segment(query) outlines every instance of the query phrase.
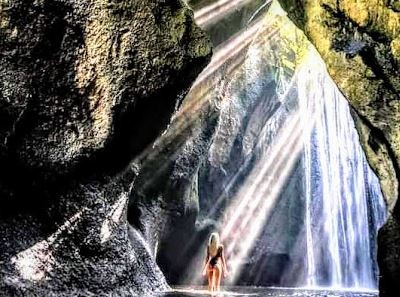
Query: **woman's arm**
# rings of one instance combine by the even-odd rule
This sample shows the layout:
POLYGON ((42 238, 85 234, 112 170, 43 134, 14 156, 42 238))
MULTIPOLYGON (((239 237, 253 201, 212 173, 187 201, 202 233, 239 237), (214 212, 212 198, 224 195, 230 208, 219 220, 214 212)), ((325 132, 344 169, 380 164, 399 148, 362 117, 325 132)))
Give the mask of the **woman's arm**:
POLYGON ((207 248, 205 261, 202 271, 202 275, 205 276, 206 276, 207 270, 207 266, 209 265, 210 259, 209 253, 208 250, 208 246, 207 248))
POLYGON ((224 248, 222 247, 221 255, 222 263, 223 273, 224 277, 227 277, 228 275, 228 271, 225 258, 224 253, 224 248))

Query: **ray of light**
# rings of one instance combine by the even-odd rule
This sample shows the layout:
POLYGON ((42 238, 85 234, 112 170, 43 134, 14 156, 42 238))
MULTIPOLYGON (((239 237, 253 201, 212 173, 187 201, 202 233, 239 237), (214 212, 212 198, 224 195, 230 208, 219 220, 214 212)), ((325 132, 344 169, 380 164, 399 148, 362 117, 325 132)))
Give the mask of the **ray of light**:
POLYGON ((241 220, 237 229, 230 231, 234 234, 225 235, 229 238, 229 243, 227 251, 227 256, 231 263, 232 277, 230 281, 234 283, 241 272, 241 266, 243 263, 261 232, 270 213, 276 203, 280 193, 292 169, 302 150, 302 144, 300 140, 300 134, 297 130, 297 135, 295 135, 285 151, 289 158, 282 157, 277 165, 275 170, 271 170, 271 174, 275 175, 277 179, 267 178, 264 185, 260 185, 260 189, 254 195, 258 203, 251 202, 252 207, 243 214, 241 220), (278 168, 280 169, 278 173, 278 168))
MULTIPOLYGON (((177 135, 182 134, 186 129, 190 129, 193 124, 198 120, 198 116, 205 107, 210 104, 210 95, 216 97, 212 93, 220 82, 223 77, 230 77, 243 63, 248 48, 259 31, 261 23, 256 21, 254 24, 230 39, 218 48, 214 55, 212 60, 209 65, 200 75, 192 87, 184 103, 174 116, 173 121, 169 128, 167 133, 172 133, 177 135), (224 68, 224 75, 220 74, 221 68, 224 68)), ((156 155, 167 146, 171 145, 171 143, 157 143, 158 149, 155 145, 151 145, 138 156, 135 161, 140 164, 151 155, 156 155)), ((275 29, 268 33, 270 39, 277 31, 275 29)), ((175 141, 173 138, 169 141, 175 141)), ((185 143, 182 140, 181 144, 185 143)))
POLYGON ((262 167, 257 176, 250 179, 250 185, 247 191, 244 185, 244 192, 238 199, 246 200, 248 204, 246 208, 241 205, 239 213, 232 204, 235 215, 229 218, 226 224, 229 228, 224 229, 222 237, 227 239, 228 245, 227 252, 227 256, 230 260, 233 273, 230 283, 234 283, 240 275, 242 267, 247 256, 261 232, 264 225, 279 196, 280 192, 284 185, 304 147, 304 132, 315 124, 315 121, 311 119, 304 121, 304 117, 300 116, 300 112, 298 112, 284 130, 283 135, 287 134, 290 137, 280 137, 280 141, 274 147, 277 153, 271 154, 266 154, 270 159, 266 162, 266 166, 262 167), (242 196, 247 198, 240 198, 242 196))
MULTIPOLYGON (((281 129, 277 137, 277 141, 271 146, 271 148, 258 163, 243 185, 226 210, 223 217, 228 218, 223 223, 223 231, 221 235, 223 241, 228 243, 226 250, 226 254, 232 274, 230 278, 230 283, 234 283, 241 270, 241 263, 250 250, 262 229, 270 211, 275 204, 281 190, 292 168, 299 156, 303 147, 301 141, 302 131, 300 123, 300 114, 295 114, 281 129)), ((192 282, 197 282, 200 277, 196 275, 192 282)))
MULTIPOLYGON (((215 203, 213 203, 213 206, 209 211, 207 215, 208 217, 212 217, 216 212, 225 198, 225 194, 232 188, 240 177, 243 172, 244 169, 247 168, 249 160, 251 159, 246 159, 245 162, 239 169, 232 177, 225 188, 224 187, 224 192, 223 192, 215 199, 215 203)), ((290 81, 286 88, 285 93, 280 96, 281 100, 283 102, 291 89, 295 81, 294 76, 290 81)), ((253 43, 262 46, 263 43, 267 42, 267 40, 270 40, 277 36, 276 34, 278 30, 274 30, 270 32, 269 31, 268 35, 268 39, 265 39, 256 43, 253 43)), ((193 110, 192 104, 189 108, 188 106, 187 109, 193 110)), ((242 62, 238 65, 239 67, 242 63, 242 62)), ((237 66, 236 64, 235 67, 237 66)))
MULTIPOLYGON (((284 130, 282 137, 279 138, 278 142, 273 148, 260 162, 260 167, 255 169, 251 175, 247 178, 246 182, 242 187, 240 192, 234 199, 239 201, 239 205, 233 202, 227 213, 234 213, 234 215, 229 217, 226 223, 222 234, 222 238, 228 238, 233 232, 237 231, 237 227, 243 227, 247 225, 249 217, 251 217, 261 202, 264 197, 264 192, 271 189, 269 188, 276 177, 280 175, 277 171, 282 164, 287 156, 291 154, 292 149, 291 145, 298 140, 300 134, 299 123, 299 117, 297 114, 290 123, 284 130)), ((275 184, 272 188, 276 188, 275 184)))
MULTIPOLYGON (((301 150, 300 132, 298 114, 287 122, 280 134, 276 137, 277 141, 271 148, 266 157, 262 159, 251 178, 247 178, 247 184, 241 187, 242 192, 236 199, 232 199, 232 205, 228 206, 227 212, 231 211, 233 215, 224 223, 225 227, 221 238, 229 238, 229 246, 227 246, 227 255, 233 265, 233 279, 240 274, 240 265, 259 235, 271 209, 274 205, 285 182, 287 177, 296 161, 301 150), (250 224, 252 232, 247 232, 250 224), (239 228, 233 228, 239 224, 239 228)), ((261 20, 254 22, 245 30, 234 36, 217 49, 209 66, 202 72, 193 86, 188 96, 191 100, 186 101, 176 115, 169 133, 179 134, 187 129, 191 129, 191 125, 198 119, 197 115, 209 102, 209 94, 213 92, 216 85, 221 78, 220 72, 222 68, 228 66, 232 72, 242 65, 249 46, 255 43, 264 43, 270 40, 279 33, 279 28, 263 26, 261 20), (263 33, 263 38, 257 41, 255 37, 263 33)), ((175 141, 174 137, 168 137, 166 143, 162 143, 161 150, 168 146, 168 142, 175 141)), ((184 141, 177 145, 184 145, 184 141)))
MULTIPOLYGON (((213 218, 223 202, 226 198, 225 196, 229 191, 237 182, 241 176, 242 172, 249 166, 250 159, 246 159, 242 165, 233 176, 230 180, 228 185, 224 188, 224 192, 219 195, 212 207, 207 214, 206 218, 213 218)), ((298 124, 298 117, 294 117, 293 120, 294 121, 286 120, 286 125, 277 132, 277 138, 280 137, 287 138, 291 134, 290 130, 298 124), (288 131, 285 133, 284 131, 288 131)), ((279 95, 280 102, 284 102, 295 82, 295 78, 294 76, 286 86, 284 93, 279 95)), ((192 262, 187 266, 191 267, 197 267, 202 260, 203 255, 200 251, 200 254, 193 258, 192 262)), ((201 279, 198 275, 196 276, 191 276, 185 280, 189 283, 196 283, 201 279)), ((268 133, 269 127, 272 124, 266 124, 263 128, 260 134, 261 135, 268 133)), ((191 247, 193 242, 197 240, 195 235, 188 240, 187 248, 191 247)), ((264 142, 263 137, 260 137, 255 146, 260 146, 264 142)), ((254 172, 261 171, 262 164, 260 162, 257 166, 260 168, 252 171, 254 172)), ((235 199, 232 199, 231 203, 233 203, 235 199)), ((237 204, 241 201, 236 201, 237 204)), ((252 176, 250 180, 254 179, 252 176)), ((244 200, 243 204, 247 202, 244 200)), ((276 126, 273 123, 272 126, 276 126)), ((274 150, 277 152, 279 150, 274 150)), ((265 162, 263 164, 265 167, 265 162)))
POLYGON ((222 19, 233 11, 238 9, 243 6, 252 1, 253 0, 219 0, 207 6, 195 11, 194 15, 196 23, 201 27, 205 27, 209 25, 217 22, 222 19))
MULTIPOLYGON (((254 245, 263 228, 264 224, 277 201, 281 191, 289 175, 300 155, 303 148, 303 141, 304 129, 313 125, 309 121, 304 122, 299 111, 284 121, 285 123, 274 138, 275 140, 267 152, 263 152, 263 157, 258 162, 250 174, 249 174, 237 193, 231 200, 225 212, 224 219, 222 223, 222 240, 227 243, 226 254, 229 260, 232 272, 230 283, 233 283, 240 274, 243 261, 254 245)), ((298 78, 299 73, 297 71, 293 76, 290 82, 286 87, 284 92, 281 98, 286 98, 298 78)))
MULTIPOLYGON (((261 21, 258 21, 237 34, 217 48, 209 65, 199 76, 193 85, 183 104, 173 117, 173 121, 166 131, 166 133, 181 134, 188 129, 198 120, 198 116, 205 107, 210 104, 210 95, 216 97, 212 93, 220 82, 226 77, 230 77, 242 65, 246 55, 248 47, 253 44, 261 45, 276 37, 279 29, 262 25, 261 21), (263 39, 256 39, 262 33, 263 39), (223 70, 223 73, 219 73, 223 70)), ((142 164, 143 160, 148 159, 150 154, 155 156, 162 150, 171 145, 171 142, 179 143, 171 138, 169 142, 159 143, 150 146, 146 149, 136 158, 135 163, 142 164)), ((185 144, 182 140, 181 144, 185 144)))
POLYGON ((314 125, 315 121, 311 119, 306 120, 301 115, 301 111, 298 111, 279 133, 278 140, 273 146, 272 152, 266 154, 267 159, 261 169, 255 171, 256 176, 249 176, 248 180, 250 185, 242 185, 243 193, 239 193, 237 199, 241 200, 237 209, 234 203, 230 206, 234 215, 228 219, 223 230, 222 239, 226 238, 228 243, 227 255, 232 263, 233 276, 230 281, 234 283, 235 279, 240 275, 242 263, 253 246, 257 238, 260 234, 270 212, 279 196, 280 192, 296 161, 300 155, 304 146, 304 132, 314 125))
POLYGON ((89 211, 89 209, 85 207, 68 219, 52 234, 48 238, 36 243, 35 245, 25 250, 20 252, 11 258, 11 262, 22 278, 29 281, 37 282, 45 278, 47 273, 51 271, 55 262, 54 256, 50 246, 59 240, 61 235, 66 232, 69 232, 78 226, 79 221, 83 214, 89 211))
POLYGON ((254 39, 263 24, 262 20, 259 20, 244 30, 236 34, 227 41, 217 48, 209 65, 199 76, 192 88, 194 88, 198 85, 202 83, 205 79, 211 76, 229 59, 233 57, 238 54, 249 46, 254 39))
POLYGON ((231 206, 232 210, 227 210, 233 214, 226 223, 224 227, 224 231, 221 238, 225 238, 227 234, 230 234, 235 226, 235 224, 245 210, 250 204, 257 205, 258 201, 254 199, 254 195, 259 189, 260 184, 265 183, 265 176, 270 176, 270 171, 276 164, 277 159, 283 157, 282 151, 293 136, 293 133, 298 125, 300 116, 296 114, 293 119, 288 121, 277 137, 278 141, 274 144, 272 148, 260 162, 259 160, 258 166, 254 169, 252 173, 246 180, 246 184, 243 185, 237 196, 231 206))
POLYGON ((272 0, 266 0, 264 4, 259 7, 253 14, 248 21, 247 24, 250 24, 264 8, 272 2, 272 0))
MULTIPOLYGON (((242 175, 244 169, 248 168, 248 163, 252 160, 247 158, 245 162, 233 176, 227 185, 224 189, 224 192, 220 194, 216 200, 216 201, 213 206, 208 213, 208 216, 211 217, 214 215, 220 206, 221 202, 223 202, 224 198, 224 195, 232 189, 240 177, 241 179, 241 173, 242 175)), ((292 79, 287 90, 283 96, 284 99, 287 95, 295 80, 293 79, 292 79)), ((260 143, 262 140, 257 141, 260 143)))

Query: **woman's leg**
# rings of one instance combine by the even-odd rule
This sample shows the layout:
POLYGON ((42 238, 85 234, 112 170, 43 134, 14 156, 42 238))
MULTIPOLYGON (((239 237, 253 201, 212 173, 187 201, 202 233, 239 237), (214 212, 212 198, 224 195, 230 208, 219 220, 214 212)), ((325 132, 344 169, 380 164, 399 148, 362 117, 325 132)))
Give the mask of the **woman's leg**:
POLYGON ((211 291, 216 291, 216 271, 215 266, 212 270, 212 286, 211 291))
POLYGON ((211 291, 212 291, 213 285, 213 269, 207 269, 208 281, 208 290, 211 291))
POLYGON ((221 264, 219 264, 215 266, 214 272, 214 276, 215 282, 214 281, 215 286, 214 287, 216 291, 220 291, 220 285, 222 272, 222 268, 221 264))

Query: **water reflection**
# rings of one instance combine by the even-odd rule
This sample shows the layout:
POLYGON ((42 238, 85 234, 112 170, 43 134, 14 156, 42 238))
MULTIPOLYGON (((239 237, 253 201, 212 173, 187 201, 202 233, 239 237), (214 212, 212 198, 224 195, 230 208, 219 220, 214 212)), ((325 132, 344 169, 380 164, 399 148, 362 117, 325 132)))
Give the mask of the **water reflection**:
POLYGON ((237 297, 253 296, 258 297, 377 297, 378 293, 373 291, 367 292, 352 292, 347 290, 335 291, 320 289, 311 290, 307 289, 275 288, 251 287, 225 287, 222 291, 217 294, 212 294, 207 291, 205 287, 178 287, 168 292, 158 295, 158 297, 183 297, 200 296, 237 297))

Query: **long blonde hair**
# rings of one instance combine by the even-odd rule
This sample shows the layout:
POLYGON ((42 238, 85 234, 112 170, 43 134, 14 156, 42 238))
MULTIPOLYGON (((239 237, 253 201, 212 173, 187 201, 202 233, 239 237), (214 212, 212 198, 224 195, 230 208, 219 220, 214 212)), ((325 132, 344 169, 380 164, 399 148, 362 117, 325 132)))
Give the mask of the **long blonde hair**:
POLYGON ((218 248, 220 247, 220 238, 218 233, 216 232, 212 232, 209 238, 208 247, 209 254, 212 256, 216 256, 218 252, 218 248))

